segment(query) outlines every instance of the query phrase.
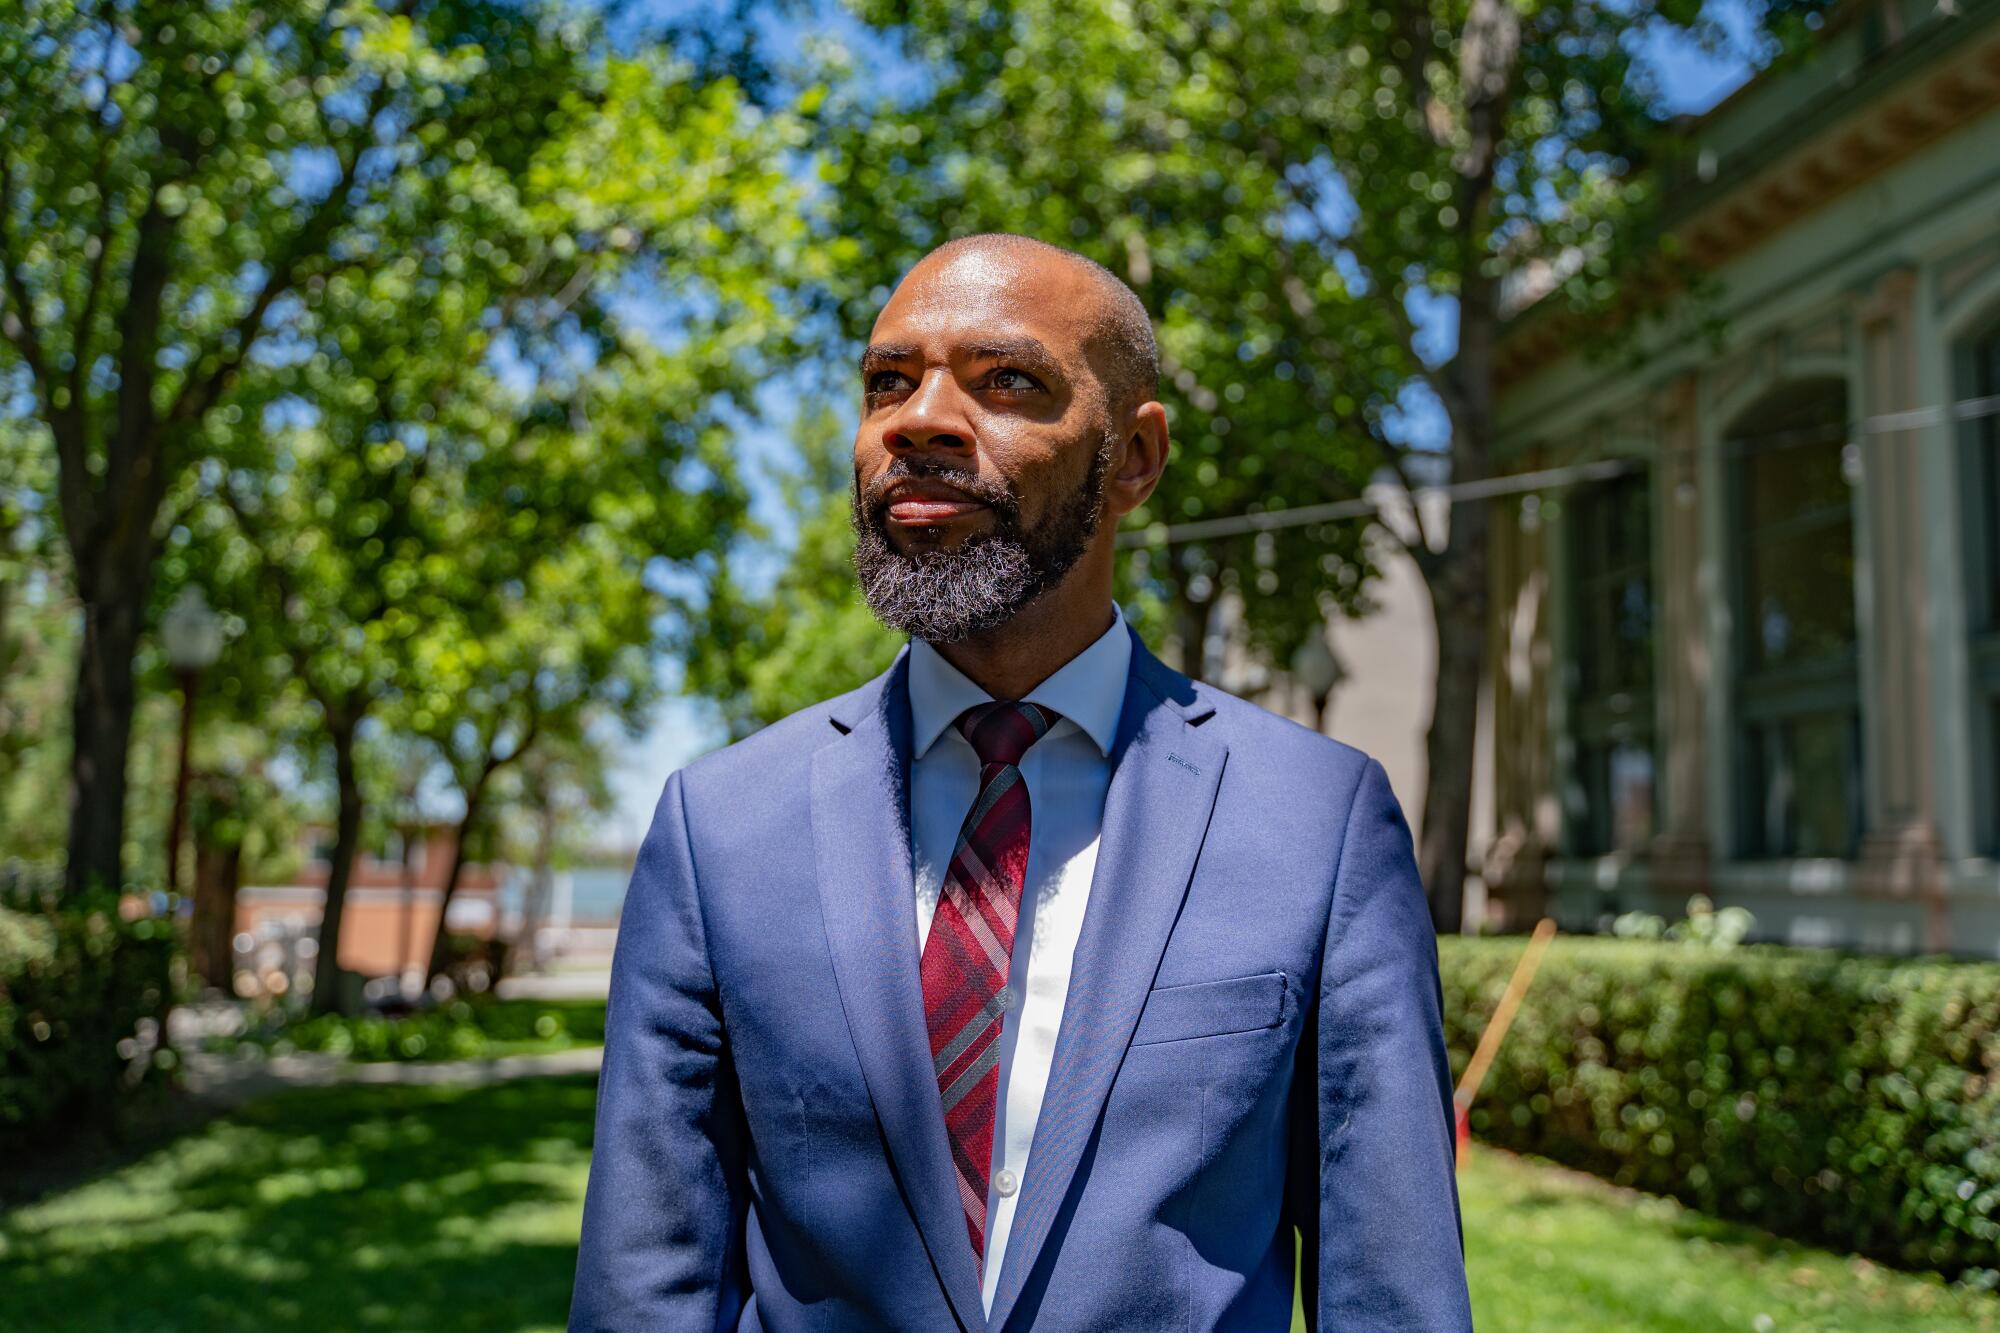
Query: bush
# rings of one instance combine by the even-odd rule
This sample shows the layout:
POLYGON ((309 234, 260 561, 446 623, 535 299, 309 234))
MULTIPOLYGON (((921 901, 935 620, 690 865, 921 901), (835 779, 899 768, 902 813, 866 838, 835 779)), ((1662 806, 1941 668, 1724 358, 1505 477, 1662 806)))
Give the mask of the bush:
POLYGON ((115 1131, 133 1093, 165 1083, 169 1062, 152 1050, 170 1004, 174 943, 170 921, 147 919, 128 922, 120 917, 115 899, 105 897, 74 905, 28 901, 0 907, 0 1159, 82 1133, 115 1131))
POLYGON ((403 1015, 323 1016, 287 1021, 283 1014, 272 1014, 268 1023, 217 1045, 246 1044, 274 1052, 298 1050, 338 1055, 361 1062, 462 1060, 603 1044, 605 1002, 499 1000, 487 997, 452 1001, 403 1015))
MULTIPOLYGON (((1859 957, 1758 945, 1720 951, 1631 941, 1559 939, 1551 947, 1470 1115, 1472 1131, 1494 1144, 1539 1155, 1770 1230, 1952 1276, 2000 1264, 2000 965, 1859 957)), ((1455 1069, 1463 1068, 1523 949, 1521 940, 1440 940, 1447 1035, 1455 1069)))

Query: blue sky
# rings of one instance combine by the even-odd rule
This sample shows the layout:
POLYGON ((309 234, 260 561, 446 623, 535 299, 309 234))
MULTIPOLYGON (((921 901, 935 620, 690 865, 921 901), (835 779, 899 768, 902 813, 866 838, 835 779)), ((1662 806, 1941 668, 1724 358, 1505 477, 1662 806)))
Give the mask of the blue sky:
MULTIPOLYGON (((643 836, 665 779, 685 763, 720 744, 725 736, 713 708, 696 699, 677 697, 666 700, 656 711, 647 732, 637 740, 619 737, 612 782, 616 805, 601 831, 605 846, 636 846, 643 836)), ((1669 28, 1657 28, 1639 40, 1639 50, 1653 68, 1670 111, 1691 115, 1707 110, 1744 82, 1752 67, 1746 48, 1752 28, 1743 0, 1719 0, 1704 12, 1726 35, 1725 50, 1710 50, 1669 28)), ((1456 337, 1456 309, 1448 300, 1432 300, 1412 305, 1425 341, 1440 360, 1449 354, 1456 337)), ((790 448, 781 424, 750 426, 743 439, 743 455, 752 468, 780 465, 790 448)), ((856 25, 834 6, 822 3, 810 32, 850 43, 866 40, 856 25)), ((1434 408, 1415 399, 1404 402, 1402 429, 1414 439, 1436 434, 1440 426, 1434 408)), ((775 52, 793 54, 809 36, 808 26, 771 23, 766 28, 775 52)), ((785 422, 791 394, 776 389, 764 404, 769 422, 785 422)), ((763 487, 756 506, 759 518, 782 527, 773 489, 763 487)), ((687 5, 660 3, 654 13, 687 13, 687 5)))

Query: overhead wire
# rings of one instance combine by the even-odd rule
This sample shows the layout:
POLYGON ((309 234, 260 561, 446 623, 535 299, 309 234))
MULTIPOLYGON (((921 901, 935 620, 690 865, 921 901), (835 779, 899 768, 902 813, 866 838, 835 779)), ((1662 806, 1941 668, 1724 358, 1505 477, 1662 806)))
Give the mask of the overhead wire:
MULTIPOLYGON (((1867 436, 1904 433, 2000 415, 2000 394, 1866 416, 1849 422, 1795 427, 1753 435, 1728 435, 1708 445, 1670 447, 1660 451, 1659 458, 1713 451, 1734 456, 1828 441, 1837 427, 1850 445, 1867 436)), ((1117 545, 1126 548, 1152 547, 1257 534, 1296 527, 1380 516, 1385 504, 1362 496, 1340 500, 1175 523, 1156 523, 1118 533, 1117 545)), ((1427 506, 1443 501, 1453 506, 1510 495, 1543 492, 1611 479, 1653 466, 1656 458, 1625 455, 1464 481, 1399 489, 1398 509, 1410 501, 1427 506)))

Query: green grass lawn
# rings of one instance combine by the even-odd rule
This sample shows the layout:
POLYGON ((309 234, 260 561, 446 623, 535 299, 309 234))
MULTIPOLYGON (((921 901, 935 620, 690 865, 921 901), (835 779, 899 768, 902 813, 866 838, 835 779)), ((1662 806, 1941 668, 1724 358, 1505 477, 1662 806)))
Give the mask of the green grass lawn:
POLYGON ((348 1087, 289 1093, 257 1103, 96 1182, 0 1217, 0 1330, 128 1330, 516 1330, 560 1328, 566 1312, 589 1153, 594 1079, 530 1079, 478 1088, 348 1087))
POLYGON ((2000 1330, 2000 1299, 1858 1260, 1774 1239, 1766 1233, 1721 1222, 1668 1201, 1616 1189, 1595 1179, 1476 1147, 1460 1179, 1468 1265, 1476 1323, 1483 1333, 1568 1329, 1717 1333, 1721 1331, 2000 1330))
MULTIPOLYGON (((566 1309, 589 1149, 593 1082, 580 1078, 532 1080, 478 1088, 348 1087, 284 1094, 188 1135, 92 1183, 0 1216, 0 1330, 216 1330, 312 1327, 327 1330, 559 1329, 566 1309)), ((2000 1330, 2000 1301, 1792 1244, 1552 1169, 1477 1149, 1461 1182, 1475 1310, 1481 1330, 2000 1330)))

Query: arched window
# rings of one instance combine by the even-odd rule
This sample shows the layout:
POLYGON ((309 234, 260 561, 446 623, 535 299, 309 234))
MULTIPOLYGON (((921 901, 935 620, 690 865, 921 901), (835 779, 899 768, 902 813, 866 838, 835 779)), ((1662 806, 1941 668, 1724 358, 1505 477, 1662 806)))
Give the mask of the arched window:
POLYGON ((1984 794, 1976 806, 1984 817, 1976 835, 1987 852, 2000 854, 2000 320, 1962 346, 1960 357, 1961 396, 1973 398, 1977 413, 1965 422, 1964 472, 1971 484, 1967 489, 1968 575, 1968 627, 1971 636, 1973 688, 1975 692, 1976 790, 1984 794))
POLYGON ((1640 852, 1653 836, 1655 803, 1654 672, 1656 610, 1652 578, 1652 521, 1650 476, 1641 470, 1577 490, 1567 503, 1574 682, 1571 704, 1577 748, 1566 830, 1570 854, 1584 856, 1640 852))
POLYGON ((1741 750, 1740 851, 1750 857, 1852 856, 1860 838, 1862 777, 1855 591, 1854 531, 1846 385, 1837 378, 1796 381, 1775 390, 1732 423, 1725 444, 1734 477, 1737 652, 1736 700, 1741 750))

